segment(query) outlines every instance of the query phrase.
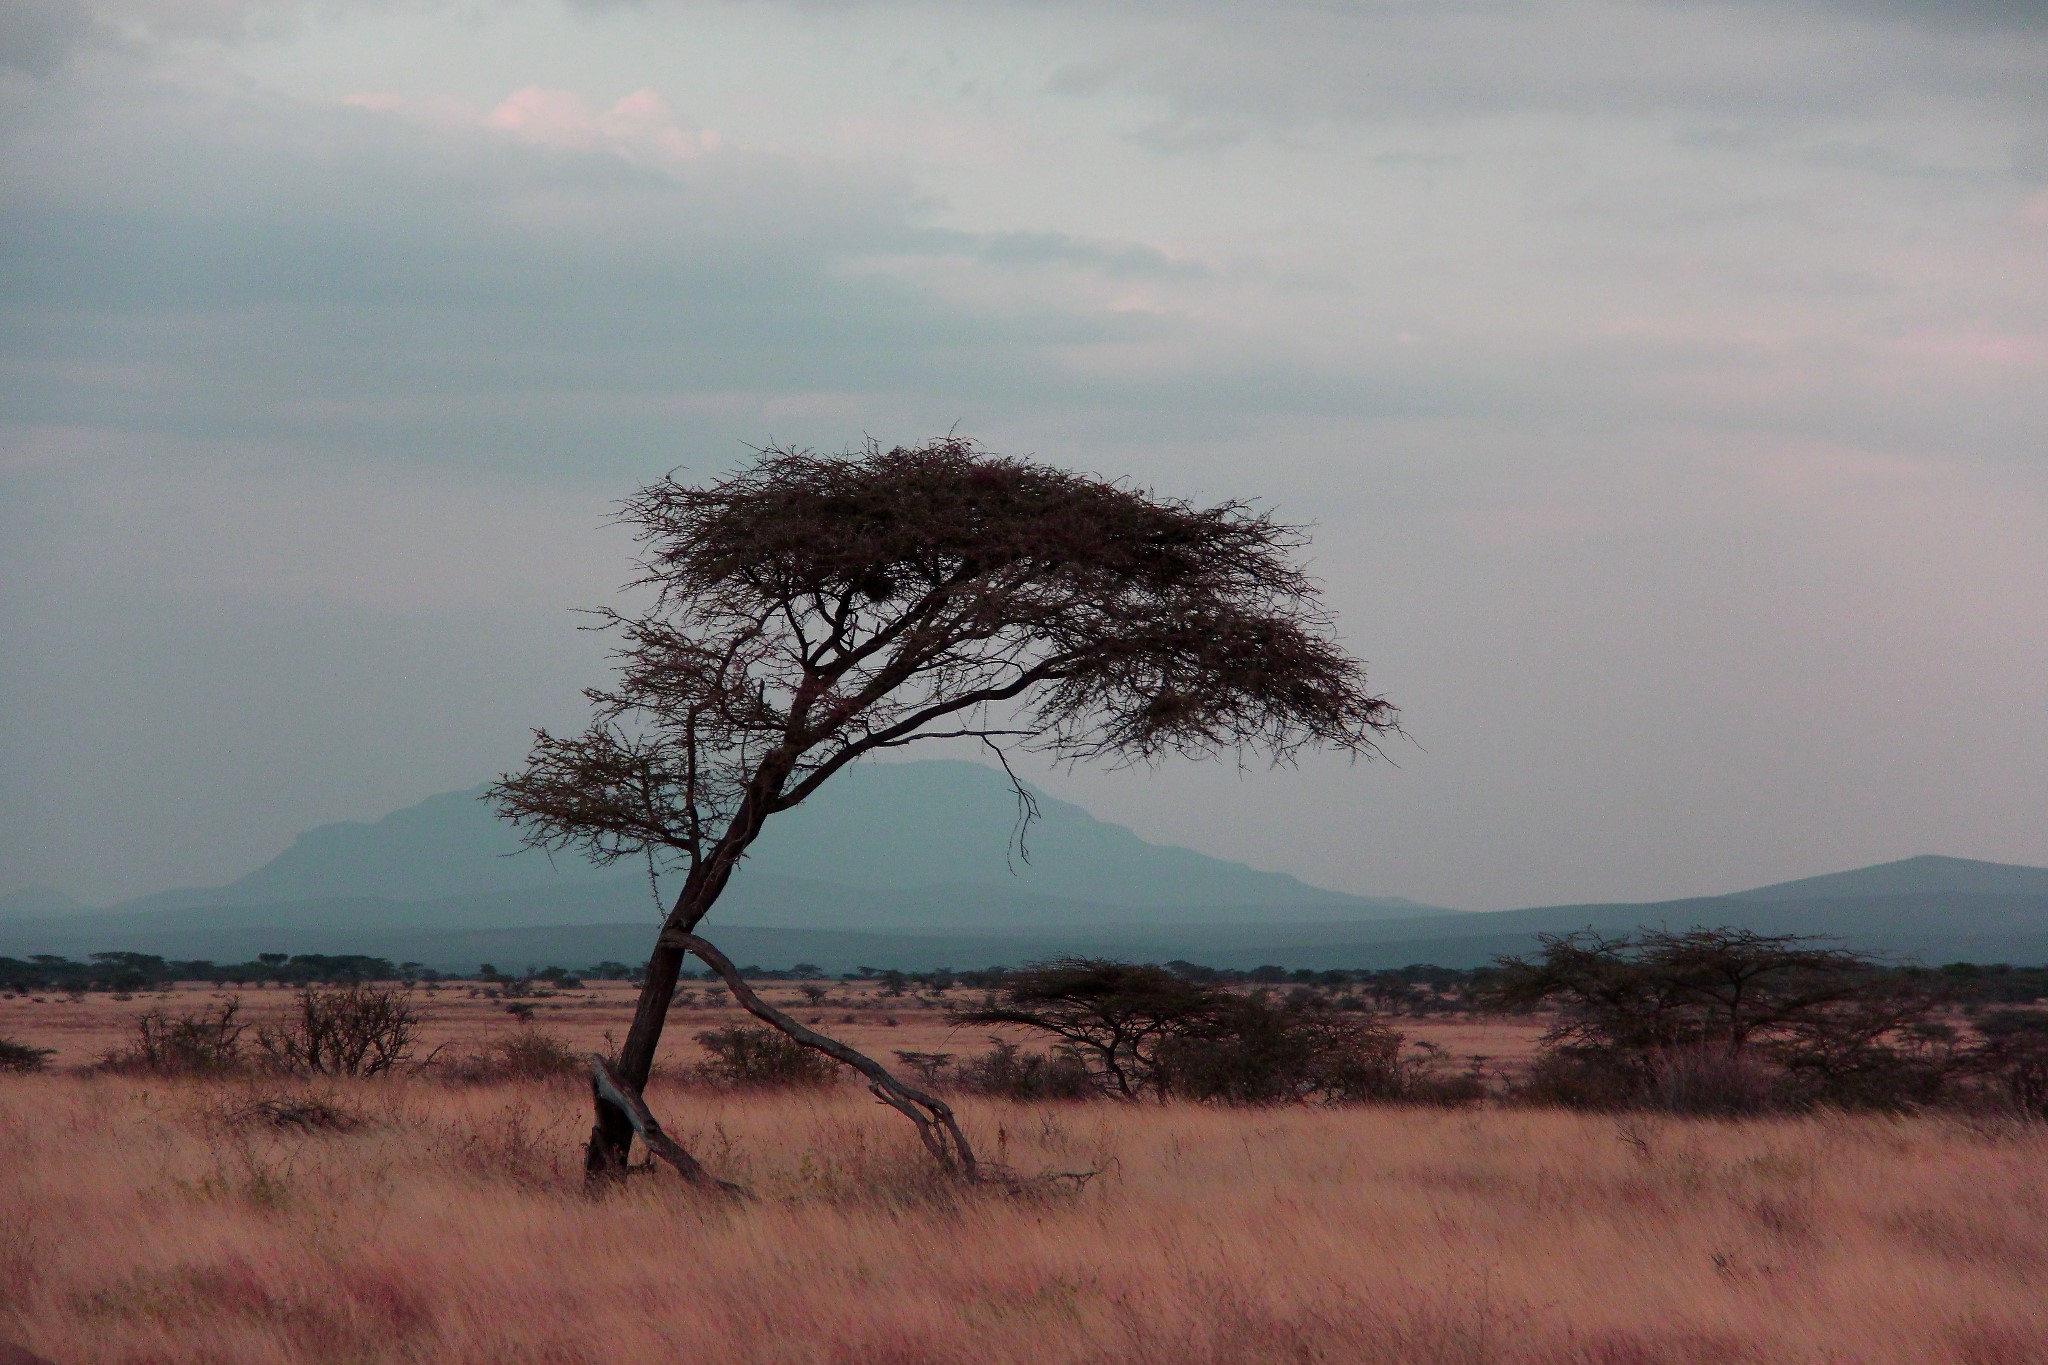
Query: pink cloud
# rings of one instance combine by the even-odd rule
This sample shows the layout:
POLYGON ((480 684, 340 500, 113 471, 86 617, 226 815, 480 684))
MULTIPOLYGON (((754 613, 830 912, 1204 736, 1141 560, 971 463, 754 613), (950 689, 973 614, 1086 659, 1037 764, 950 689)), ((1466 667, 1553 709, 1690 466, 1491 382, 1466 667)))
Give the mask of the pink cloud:
POLYGON ((657 92, 644 88, 619 99, 607 112, 593 113, 579 96, 570 91, 529 86, 514 92, 487 117, 487 125, 537 145, 575 149, 604 149, 637 162, 657 164, 695 159, 717 148, 719 140, 715 132, 680 127, 670 106, 657 92))
POLYGON ((660 167, 693 160, 718 149, 721 140, 714 131, 682 126, 668 103, 655 91, 644 88, 624 96, 604 112, 596 112, 574 91, 531 85, 516 90, 490 111, 481 114, 443 100, 416 101, 388 92, 357 92, 342 97, 345 105, 375 113, 399 116, 435 126, 480 128, 548 149, 615 155, 638 164, 660 167))

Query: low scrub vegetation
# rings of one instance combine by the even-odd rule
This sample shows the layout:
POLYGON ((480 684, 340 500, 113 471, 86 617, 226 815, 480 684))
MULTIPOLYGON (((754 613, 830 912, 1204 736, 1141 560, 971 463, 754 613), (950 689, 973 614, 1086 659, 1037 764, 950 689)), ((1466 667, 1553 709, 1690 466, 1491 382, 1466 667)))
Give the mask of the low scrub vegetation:
POLYGON ((105 1058, 102 1065, 108 1069, 146 1072, 158 1075, 223 1074, 242 1069, 247 1059, 242 1042, 248 1025, 242 1020, 239 1000, 230 999, 222 1004, 176 1014, 156 1008, 141 1014, 128 1047, 105 1058))
MULTIPOLYGON (((1067 1067, 1072 1089, 1126 1100, 1171 1097, 1242 1104, 1408 1101, 1449 1102, 1478 1098, 1479 1087, 1437 1077, 1432 1054, 1404 1049, 1404 1038, 1373 1014, 1332 1012, 1315 996, 1279 999, 1263 988, 1244 993, 1164 968, 1073 957, 1006 974, 981 1005, 955 1014, 962 1024, 1002 1026, 1029 1031, 1051 1042, 1053 1060, 1067 1067)), ((982 1074, 1013 1072, 1017 1058, 1000 1054, 982 1063, 982 1074)))
POLYGON ((438 1073, 449 1080, 472 1083, 543 1080, 564 1077, 587 1077, 589 1060, 558 1036, 527 1022, 490 1040, 469 1054, 440 1060, 438 1073))
POLYGON ((415 1061, 421 1018, 407 988, 359 984, 338 988, 301 987, 286 1009, 252 1026, 243 1017, 239 998, 180 1012, 155 1007, 138 1016, 128 1043, 106 1054, 99 1063, 101 1070, 171 1076, 225 1075, 255 1069, 286 1074, 363 1077, 384 1075, 415 1061))
POLYGON ((830 1059, 798 1043, 779 1031, 760 1026, 736 1025, 697 1033, 696 1040, 706 1053, 706 1059, 695 1067, 692 1075, 702 1082, 731 1089, 809 1087, 825 1085, 838 1079, 843 1069, 830 1059))
POLYGON ((1547 937, 1539 954, 1505 961, 1491 989, 1501 1007, 1553 1010, 1542 1053, 1514 1093, 1523 1101, 1596 1109, 1653 1109, 1685 1114, 1722 1115, 1801 1111, 1822 1107, 1897 1111, 1942 1106, 1982 1109, 2001 1105, 2032 1117, 2048 1117, 2048 1014, 2002 1008, 1956 1019, 1936 981, 1881 968, 1864 956, 1789 936, 1697 929, 1607 939, 1588 934, 1547 937))
POLYGON ((0 1036, 0 1072, 31 1072, 43 1070, 52 1050, 28 1045, 0 1036))

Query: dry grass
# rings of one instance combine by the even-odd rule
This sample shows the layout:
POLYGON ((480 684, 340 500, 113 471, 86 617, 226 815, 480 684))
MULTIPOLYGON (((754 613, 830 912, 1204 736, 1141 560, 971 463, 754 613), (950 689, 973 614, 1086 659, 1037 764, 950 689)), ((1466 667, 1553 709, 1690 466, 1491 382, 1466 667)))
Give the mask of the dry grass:
MULTIPOLYGON (((178 1014, 237 998, 251 1027, 274 1018, 288 1008, 290 991, 220 988, 187 983, 165 993, 142 992, 125 1001, 99 993, 75 1002, 60 994, 0 997, 0 1036, 52 1049, 51 1066, 83 1066, 131 1041, 138 1017, 152 1009, 178 1014)), ((947 1021, 943 1003, 969 1004, 981 994, 958 987, 939 1000, 883 996, 874 982, 827 982, 827 1003, 812 1006, 794 985, 767 985, 760 990, 767 1000, 888 1063, 896 1050, 971 1054, 987 1047, 988 1028, 956 1028, 947 1021)), ((535 1024, 581 1051, 604 1050, 606 1034, 624 1037, 638 989, 621 982, 592 982, 580 990, 515 1002, 532 1007, 535 1024)), ((1463 1069, 1474 1056, 1487 1058, 1489 1070, 1517 1066, 1532 1057, 1542 1025, 1524 1020, 1441 1018, 1395 1020, 1413 1040, 1439 1045, 1452 1069, 1463 1069)), ((515 1026, 504 999, 492 999, 465 982, 416 993, 423 1017, 423 1047, 460 1055, 480 1050, 515 1026)), ((669 1020, 663 1051, 675 1065, 700 1060, 695 1033, 752 1020, 722 993, 687 981, 669 1020)))
POLYGON ((853 1362, 1594 1362, 1825 1361, 2014 1363, 2048 1358, 2048 1139, 2037 1129, 1973 1130, 1948 1122, 1832 1118, 1735 1124, 1616 1121, 1552 1113, 966 1105, 979 1144, 1024 1169, 1094 1167, 1104 1172, 1079 1195, 1028 1200, 935 1185, 902 1122, 854 1090, 747 1097, 654 1088, 656 1111, 720 1173, 750 1182, 764 1198, 743 1209, 705 1204, 662 1175, 596 1201, 578 1192, 578 1148, 588 1120, 578 1084, 453 1087, 425 1080, 352 1083, 311 1091, 340 1122, 277 1123, 275 1085, 59 1075, 9 1078, 0 1093, 0 1332, 60 1362, 540 1361, 853 1362))
MULTIPOLYGON (((705 1205, 662 1172, 596 1201, 579 1190, 588 1093, 577 1079, 462 1086, 428 1077, 317 1086, 62 1073, 0 1078, 0 1334, 59 1362, 736 1362, 885 1365, 937 1362, 1531 1362, 1950 1361, 1986 1365, 2048 1360, 2048 1132, 1922 1119, 1823 1118, 1735 1123, 1629 1120, 1507 1110, 1224 1111, 1175 1106, 961 1104, 978 1147, 1024 1171, 1099 1169, 1080 1194, 1032 1199, 957 1191, 933 1180, 906 1124, 850 1086, 803 1094, 728 1095, 655 1084, 655 1112, 720 1175, 749 1182, 763 1199, 745 1208, 705 1205)), ((172 999, 0 1000, 0 1029, 76 1067, 123 1040, 141 1009, 210 1004, 206 990, 172 999)), ((834 984, 835 1006, 788 1005, 872 1051, 978 1049, 982 1030, 949 1035, 937 1011, 834 984)), ((501 1005, 454 987, 427 998, 430 1042, 470 1052, 518 1027, 501 1005)), ((623 1026, 631 997, 612 987, 537 1002, 537 1023, 586 1049, 623 1026)), ((1444 1023, 1415 1028, 1453 1055, 1523 1056, 1533 1026, 1444 1023)), ((690 1061, 690 1035, 739 1017, 701 1004, 671 1019, 674 1060, 690 1061)), ((283 1005, 281 992, 243 992, 245 1014, 283 1005)))

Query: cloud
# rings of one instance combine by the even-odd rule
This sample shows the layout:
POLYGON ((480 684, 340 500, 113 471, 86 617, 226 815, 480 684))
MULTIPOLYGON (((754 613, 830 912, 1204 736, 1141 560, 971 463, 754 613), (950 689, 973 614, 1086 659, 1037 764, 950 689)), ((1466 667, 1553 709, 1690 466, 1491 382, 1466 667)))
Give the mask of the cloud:
POLYGON ((92 29, 90 15, 72 0, 12 0, 0 9, 0 74, 10 70, 35 75, 45 75, 57 69, 72 48, 92 29))
POLYGON ((561 610, 601 596, 618 558, 593 529, 608 498, 672 464, 714 470, 769 437, 826 447, 949 429, 1199 497, 1258 493, 1317 525, 1317 569, 1425 745, 1399 772, 1332 770, 1246 790, 1186 776, 1115 788, 1119 813, 1152 832, 1350 885, 1477 903, 1708 890, 1929 848, 2048 860, 2028 797, 2048 779, 2036 613, 2048 567, 2045 39, 2030 17, 1979 4, 1947 24, 1927 5, 1584 0, 1462 4, 731 5, 97 0, 88 11, 0 6, 0 447, 0 627, 15 667, 0 687, 0 887, 30 858, 40 878, 130 889, 235 872, 298 828, 470 782, 516 751, 523 724, 568 715, 595 667, 561 610))
POLYGON ((531 146, 580 153, 603 151, 638 165, 669 168, 716 151, 721 143, 716 131, 683 127, 666 101, 654 90, 643 88, 618 99, 608 110, 595 113, 575 91, 530 85, 514 91, 488 113, 478 113, 446 100, 422 104, 390 92, 357 92, 343 97, 343 104, 372 113, 401 116, 429 126, 463 125, 494 130, 531 146))
POLYGON ((1536 3, 1455 5, 1282 3, 1251 10, 1215 4, 1162 4, 1131 12, 1125 32, 1051 76, 1054 91, 1094 99, 1117 91, 1158 99, 1161 113, 1140 135, 1161 150, 1202 151, 1257 134, 1351 121, 1423 127, 1458 121, 1540 113, 1580 119, 1626 117, 1683 125, 1713 122, 1778 131, 1925 110, 1924 101, 1981 110, 1991 106, 2029 127, 2041 126, 2040 78, 2048 59, 2048 10, 2016 1, 1968 6, 1977 22, 1951 23, 1941 5, 1635 3, 1631 0, 1540 0, 1536 3))

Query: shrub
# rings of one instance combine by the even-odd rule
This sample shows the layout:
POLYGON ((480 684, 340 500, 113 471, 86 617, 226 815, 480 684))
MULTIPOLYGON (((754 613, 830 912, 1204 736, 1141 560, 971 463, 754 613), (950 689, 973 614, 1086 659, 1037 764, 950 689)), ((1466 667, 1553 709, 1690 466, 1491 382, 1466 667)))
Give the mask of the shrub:
POLYGON ((1027 1053, 1015 1044, 1001 1039, 991 1039, 991 1050, 957 1064, 950 1078, 951 1087, 973 1094, 1017 1100, 1078 1100, 1099 1097, 1100 1089, 1083 1061, 1070 1052, 1027 1053))
POLYGON ((240 1069, 244 1065, 243 1036, 247 1028, 239 1016, 239 999, 232 997, 218 1006, 173 1016, 157 1009, 144 1012, 137 1020, 134 1034, 127 1048, 108 1057, 104 1064, 116 1070, 139 1070, 161 1075, 195 1075, 222 1074, 240 1069))
POLYGON ((51 1049, 34 1047, 5 1038, 0 1038, 0 1071, 31 1072, 43 1070, 48 1056, 53 1054, 51 1049))
POLYGON ((2030 1010, 2010 1009, 1988 1013, 1976 1022, 1981 1039, 1968 1064, 1987 1081, 1994 1094, 2013 1109, 2035 1117, 2048 1117, 2048 1013, 2030 1010))
POLYGON ((491 1041, 479 1051, 448 1065, 447 1074, 454 1080, 476 1083, 516 1080, 539 1080, 587 1073, 589 1063, 560 1037, 530 1025, 524 1025, 491 1041))
POLYGON ((771 1088, 820 1086, 833 1080, 838 1069, 829 1058, 798 1043, 781 1032, 761 1026, 733 1025, 696 1034, 696 1038, 710 1056, 695 1068, 695 1074, 704 1082, 730 1088, 771 1088))
POLYGON ((1678 1115, 1709 1117, 1736 1117, 1761 1113, 1784 1106, 1784 1098, 1769 1067, 1744 1055, 1731 1055, 1725 1047, 1710 1045, 1669 1050, 1658 1056, 1649 1086, 1639 1097, 1642 1106, 1678 1115))
POLYGON ((959 1023, 1022 1026, 1050 1036, 1058 1050, 1082 1060, 1103 1092, 1125 1098, 1164 1093, 1166 1086, 1162 1049, 1173 1039, 1209 1025, 1238 998, 1219 988, 1191 982, 1163 968, 1102 959, 1062 958, 1034 965, 1007 975, 984 1005, 956 1013, 959 1023))
POLYGON ((1911 974, 1883 970, 1871 959, 1796 936, 1761 935, 1747 930, 1696 928, 1683 933, 1651 932, 1609 939, 1588 933, 1541 937, 1542 950, 1530 958, 1503 958, 1491 985, 1495 1003, 1512 1009, 1549 1005, 1557 1011, 1536 1065, 1516 1094, 1522 1099, 1587 1108, 1649 1108, 1687 1114, 1745 1114, 1826 1104, 1850 1108, 1902 1109, 1939 1101, 1959 1069, 1954 1031, 1930 1018, 1939 999, 1911 974))
POLYGON ((1206 1024, 1176 1034, 1161 1046, 1162 1089, 1191 1098, 1241 1104, 1265 1104, 1313 1101, 1335 1104, 1408 1099, 1412 1075, 1402 1056, 1403 1037, 1373 1017, 1340 1019, 1296 1006, 1274 1004, 1262 995, 1237 999, 1206 1024))
POLYGON ((412 1060, 420 1022, 409 988, 360 984, 334 989, 301 988, 283 1022, 258 1027, 257 1044, 271 1065, 286 1072, 370 1077, 384 1074, 412 1060))
MULTIPOLYGON (((1481 1088, 1475 1077, 1461 1088, 1434 1081, 1434 1059, 1403 1057, 1403 1037, 1369 1013, 1332 1011, 1316 992, 1300 987, 1283 1004, 1264 989, 1244 996, 1184 972, 1097 959, 1068 958, 1040 964, 1006 975, 985 1005, 956 1015, 962 1022, 1013 1025, 1034 1029, 1056 1040, 1055 1055, 1085 1074, 1101 1092, 1124 1098, 1171 1095, 1241 1104, 1424 1099, 1435 1103, 1475 1097, 1481 1088)), ((999 1052, 985 1061, 997 1073, 1016 1060, 999 1052)))

